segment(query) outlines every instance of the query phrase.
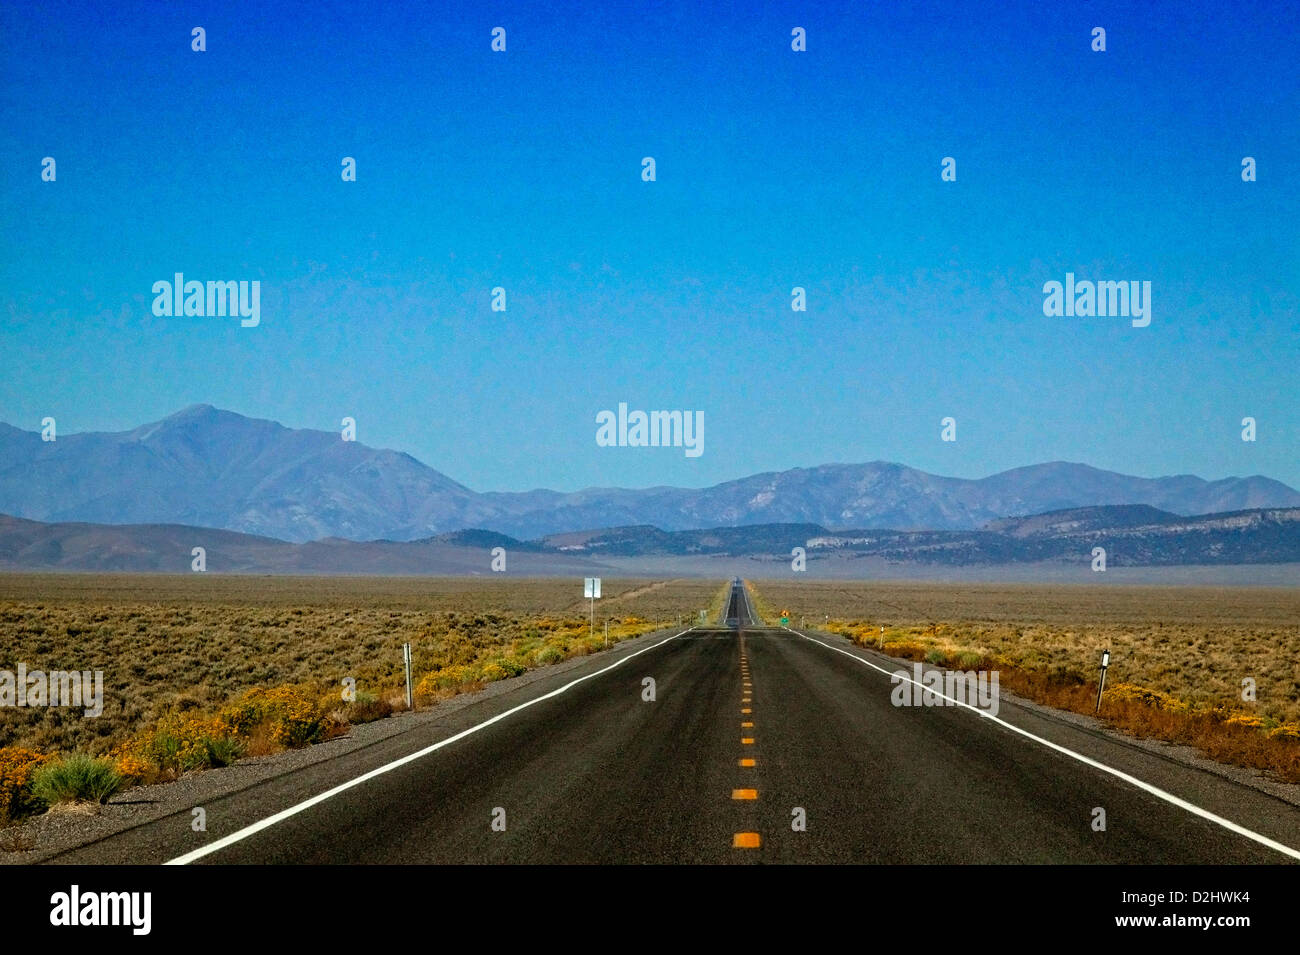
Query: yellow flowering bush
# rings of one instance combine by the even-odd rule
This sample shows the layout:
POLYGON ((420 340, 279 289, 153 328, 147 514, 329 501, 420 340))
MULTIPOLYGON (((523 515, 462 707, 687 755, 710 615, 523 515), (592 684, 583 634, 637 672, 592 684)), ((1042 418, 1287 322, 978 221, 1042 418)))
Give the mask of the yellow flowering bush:
POLYGON ((131 779, 141 780, 150 778, 152 768, 173 773, 228 765, 242 753, 243 747, 233 731, 218 717, 174 713, 163 717, 154 725, 114 752, 119 773, 131 779))
POLYGON ((453 689, 479 680, 477 668, 466 665, 452 665, 425 674, 416 686, 415 695, 422 699, 432 698, 440 690, 453 689))
POLYGON ((500 663, 493 661, 484 664, 480 671, 480 679, 484 682, 493 682, 499 680, 508 678, 510 674, 500 663))
POLYGON ((38 768, 50 760, 51 756, 21 747, 12 746, 0 748, 0 820, 15 818, 40 809, 42 803, 32 794, 31 787, 32 776, 38 768))
POLYGON ((1122 682, 1106 688, 1106 698, 1108 702, 1138 702, 1156 709, 1168 712, 1187 712, 1191 709, 1189 704, 1161 691, 1122 682))
POLYGON ((115 767, 120 775, 132 783, 138 783, 150 778, 153 774, 154 767, 145 759, 133 753, 124 751, 120 748, 114 754, 115 767))
POLYGON ((1268 727, 1264 718, 1258 715, 1241 713, 1232 716, 1225 721, 1226 724, 1232 726, 1239 726, 1257 729, 1266 729, 1268 727))
POLYGON ((326 737, 331 722, 315 691, 293 686, 280 686, 271 688, 253 688, 223 708, 218 715, 217 724, 227 736, 251 737, 257 729, 267 729, 273 742, 293 749, 317 742, 326 737))

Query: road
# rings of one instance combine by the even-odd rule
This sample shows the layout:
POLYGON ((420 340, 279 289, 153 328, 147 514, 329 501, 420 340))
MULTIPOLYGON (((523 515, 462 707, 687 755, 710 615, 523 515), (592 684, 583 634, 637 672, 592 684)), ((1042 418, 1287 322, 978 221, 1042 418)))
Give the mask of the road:
POLYGON ((254 786, 206 805, 209 832, 191 832, 188 813, 159 820, 55 858, 54 862, 337 863, 1286 863, 1296 859, 1261 839, 1300 848, 1300 810, 1274 797, 1049 714, 1002 700, 997 721, 960 706, 895 706, 889 673, 904 665, 836 637, 761 624, 743 587, 736 586, 718 623, 639 639, 556 674, 421 724, 382 743, 254 786), (1105 810, 1105 831, 1094 830, 1097 809, 1105 810))

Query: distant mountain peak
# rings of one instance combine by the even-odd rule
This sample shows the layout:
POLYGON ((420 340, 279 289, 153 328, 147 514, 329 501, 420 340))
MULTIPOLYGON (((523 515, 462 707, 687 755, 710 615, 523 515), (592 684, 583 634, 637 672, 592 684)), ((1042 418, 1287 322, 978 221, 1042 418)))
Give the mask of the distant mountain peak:
POLYGON ((142 425, 126 433, 131 439, 141 442, 171 434, 193 434, 206 431, 215 433, 218 429, 250 425, 281 427, 278 423, 247 418, 235 412, 227 411, 208 404, 192 404, 159 420, 142 425))
MULTIPOLYGON (((189 418, 209 416, 221 410, 208 403, 194 403, 168 416, 168 418, 177 420, 189 418)), ((230 414, 236 414, 233 412, 224 412, 230 414)))

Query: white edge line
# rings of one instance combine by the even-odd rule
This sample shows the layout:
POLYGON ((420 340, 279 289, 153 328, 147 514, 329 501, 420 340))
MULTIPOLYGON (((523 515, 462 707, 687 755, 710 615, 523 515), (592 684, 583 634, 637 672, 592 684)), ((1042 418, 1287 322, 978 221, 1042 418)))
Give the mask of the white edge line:
MULTIPOLYGON (((1300 851, 1237 824, 1133 776, 1025 730, 964 701, 954 699, 907 676, 905 671, 897 671, 902 673, 902 678, 929 693, 972 711, 1014 732, 1092 767, 1116 777, 1169 803, 1294 859, 1300 860, 1300 851)), ((897 673, 883 668, 859 656, 785 626, 788 631, 852 659, 896 679, 897 673)))
POLYGON ((533 705, 564 693, 578 684, 608 672, 635 657, 655 649, 695 629, 691 627, 668 638, 623 657, 606 667, 576 679, 554 690, 523 703, 418 751, 395 760, 243 828, 216 841, 168 861, 164 865, 185 865, 247 838, 345 791, 443 748, 533 705))

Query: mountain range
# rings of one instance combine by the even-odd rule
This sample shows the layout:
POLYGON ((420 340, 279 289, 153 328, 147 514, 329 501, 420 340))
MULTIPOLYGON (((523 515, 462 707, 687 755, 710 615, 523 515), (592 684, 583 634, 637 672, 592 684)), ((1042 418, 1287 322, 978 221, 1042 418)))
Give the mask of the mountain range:
POLYGON ((190 573, 193 547, 204 547, 207 570, 216 573, 385 575, 490 574, 494 548, 504 548, 509 574, 557 577, 626 572, 630 565, 651 557, 660 571, 677 575, 711 571, 708 558, 741 558, 766 565, 766 574, 790 573, 793 547, 804 547, 809 571, 907 565, 940 568, 1053 564, 1076 569, 1080 577, 1089 577, 1094 547, 1106 548, 1108 564, 1117 567, 1173 567, 1271 564, 1300 566, 1300 508, 1255 510, 1185 517, 1139 504, 1078 509, 998 521, 976 531, 832 531, 816 524, 772 524, 671 532, 645 525, 554 535, 526 542, 493 531, 458 531, 416 541, 350 541, 337 538, 297 543, 215 529, 174 525, 112 525, 36 522, 0 515, 0 569, 190 573))
POLYGON ((1189 475, 1143 479, 1065 461, 1031 465, 976 479, 941 477, 895 463, 833 464, 752 475, 706 488, 593 488, 577 491, 476 492, 402 452, 372 448, 329 431, 298 429, 196 404, 162 420, 124 432, 71 434, 43 442, 40 434, 0 423, 0 513, 46 523, 165 524, 207 527, 299 543, 325 539, 415 541, 466 528, 485 529, 525 540, 602 528, 649 525, 662 534, 700 528, 802 523, 820 528, 893 528, 899 531, 977 531, 994 521, 1061 510, 1111 505, 1143 505, 1180 516, 1300 506, 1300 491, 1260 475, 1209 481, 1189 475))

